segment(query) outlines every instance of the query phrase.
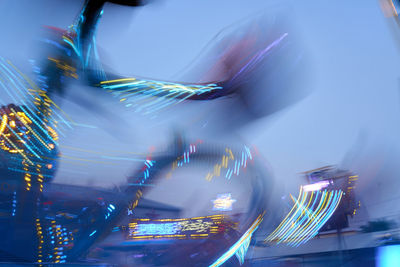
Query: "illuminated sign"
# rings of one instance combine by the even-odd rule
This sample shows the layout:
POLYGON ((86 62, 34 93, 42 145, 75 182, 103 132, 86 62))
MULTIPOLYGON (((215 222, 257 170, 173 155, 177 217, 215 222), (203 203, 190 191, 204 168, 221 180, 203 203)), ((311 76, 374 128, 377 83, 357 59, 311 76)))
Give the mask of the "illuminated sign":
POLYGON ((138 224, 136 227, 135 231, 136 235, 163 235, 168 235, 175 234, 179 231, 179 227, 180 227, 178 223, 171 223, 159 224, 152 223, 148 224, 138 224))
POLYGON ((231 198, 231 194, 219 194, 215 200, 212 200, 213 204, 213 210, 225 211, 229 211, 232 210, 232 206, 235 201, 236 203, 236 200, 231 198))
POLYGON ((329 186, 332 182, 331 182, 327 180, 323 180, 312 184, 305 185, 304 184, 303 189, 305 192, 316 191, 323 189, 329 186))
POLYGON ((162 239, 175 238, 179 239, 194 238, 204 238, 224 231, 229 228, 233 227, 234 223, 229 220, 225 215, 213 215, 209 216, 183 219, 159 219, 155 220, 145 219, 134 219, 128 226, 128 232, 127 239, 162 239))

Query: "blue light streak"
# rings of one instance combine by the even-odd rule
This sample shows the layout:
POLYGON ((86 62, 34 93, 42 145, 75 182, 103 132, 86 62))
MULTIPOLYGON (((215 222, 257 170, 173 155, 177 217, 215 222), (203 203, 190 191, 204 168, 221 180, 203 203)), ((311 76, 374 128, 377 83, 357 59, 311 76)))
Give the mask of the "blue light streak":
POLYGON ((253 223, 249 228, 235 244, 226 252, 212 264, 208 267, 216 267, 220 266, 224 263, 235 254, 238 259, 240 264, 244 263, 244 258, 247 251, 253 234, 257 229, 259 225, 263 219, 263 215, 260 215, 253 223))
POLYGON ((343 193, 341 190, 328 191, 326 190, 323 191, 321 197, 319 197, 320 191, 317 191, 310 209, 308 206, 313 197, 313 192, 308 201, 307 208, 304 204, 309 197, 308 192, 300 190, 299 200, 295 200, 295 205, 281 224, 277 227, 275 231, 266 238, 265 241, 270 241, 277 240, 278 244, 283 242, 295 247, 303 244, 314 237, 322 226, 327 222, 334 212, 339 204, 343 193), (319 202, 318 206, 314 208, 316 204, 317 198, 319 202), (295 206, 296 208, 292 213, 295 206))
POLYGON ((97 231, 98 230, 94 230, 89 236, 90 237, 94 235, 97 231))

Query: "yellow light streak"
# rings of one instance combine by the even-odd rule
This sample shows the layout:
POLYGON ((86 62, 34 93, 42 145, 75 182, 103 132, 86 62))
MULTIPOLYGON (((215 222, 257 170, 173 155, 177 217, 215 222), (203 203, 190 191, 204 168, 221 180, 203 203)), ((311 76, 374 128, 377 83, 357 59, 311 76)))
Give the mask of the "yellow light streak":
MULTIPOLYGON (((20 119, 22 118, 18 116, 20 115, 16 115, 18 119, 22 122, 27 129, 30 130, 35 137, 49 150, 51 150, 48 146, 40 137, 29 125, 22 120, 20 119)), ((11 108, 12 111, 16 113, 14 109, 11 108)))
POLYGON ((6 114, 5 113, 2 117, 2 121, 0 125, 0 135, 2 135, 5 129, 7 124, 8 118, 6 114))
MULTIPOLYGON (((343 194, 344 193, 340 191, 339 196, 339 200, 337 201, 332 213, 337 209, 337 207, 339 204, 341 200, 341 198, 343 194)), ((317 222, 314 223, 314 225, 318 224, 324 217, 325 216, 320 216, 317 222)), ((306 238, 308 236, 304 235, 299 241, 300 242, 306 238)), ((325 208, 324 212, 327 213, 329 209, 327 208, 325 208)), ((307 234, 309 233, 311 229, 310 228, 307 232, 307 234)), ((333 202, 329 203, 332 204, 332 203, 333 202)))
POLYGON ((214 165, 214 169, 213 173, 209 173, 207 174, 205 179, 208 181, 211 181, 213 177, 219 177, 221 172, 221 168, 222 166, 225 170, 228 166, 228 161, 230 160, 234 160, 234 156, 231 149, 230 148, 226 148, 225 151, 228 154, 222 156, 221 163, 218 163, 214 165))
POLYGON ((118 79, 105 81, 101 81, 100 84, 106 84, 118 82, 129 81, 134 81, 137 79, 133 78, 124 78, 122 79, 118 79))
POLYGON ((9 139, 6 135, 2 134, 2 135, 12 147, 16 150, 17 150, 17 154, 18 153, 26 160, 31 164, 33 165, 33 162, 27 157, 23 151, 22 149, 22 151, 9 139))
MULTIPOLYGON (((276 234, 276 233, 282 226, 294 210, 296 206, 294 205, 287 215, 278 226, 264 241, 265 242, 267 242, 269 240, 273 240, 275 238, 276 234)), ((300 187, 300 192, 297 201, 299 201, 301 196, 302 196, 302 187, 300 187)))
MULTIPOLYGON (((315 219, 318 218, 318 214, 321 213, 321 210, 325 210, 325 202, 329 198, 327 197, 329 193, 324 194, 326 192, 324 192, 322 196, 321 195, 320 204, 318 210, 315 212, 314 213, 311 218, 309 218, 307 225, 304 227, 303 228, 296 236, 291 238, 291 239, 295 239, 297 236, 301 236, 303 233, 303 232, 307 230, 311 224, 315 224, 315 219), (321 204, 322 201, 322 206, 321 204), (325 200, 322 200, 323 199, 325 200)), ((329 204, 327 203, 326 203, 327 206, 329 204)), ((300 241, 302 240, 304 239, 300 239, 300 241)))
MULTIPOLYGON (((298 205, 294 205, 297 206, 296 212, 292 215, 288 222, 286 223, 284 227, 277 232, 276 236, 279 236, 280 234, 284 235, 289 229, 293 227, 293 219, 296 214, 301 210, 304 205, 305 200, 306 202, 307 196, 307 192, 305 191, 304 190, 301 203, 298 205), (292 226, 288 228, 288 226, 290 222, 292 222, 292 226)), ((283 239, 281 238, 276 239, 279 241, 283 239)))
POLYGON ((246 232, 244 236, 242 236, 238 242, 234 244, 235 245, 230 248, 231 253, 226 254, 225 257, 222 258, 210 266, 210 267, 214 267, 218 266, 232 256, 248 237, 251 236, 254 231, 259 225, 262 222, 265 211, 264 213, 259 215, 254 222, 246 232))

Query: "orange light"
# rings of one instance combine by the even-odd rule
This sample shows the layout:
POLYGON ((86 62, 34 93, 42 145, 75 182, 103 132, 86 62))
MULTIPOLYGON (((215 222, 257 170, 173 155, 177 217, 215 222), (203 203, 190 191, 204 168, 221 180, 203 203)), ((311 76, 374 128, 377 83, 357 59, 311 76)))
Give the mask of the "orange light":
POLYGON ((0 125, 0 135, 4 132, 7 122, 8 119, 7 115, 3 115, 2 117, 2 121, 0 125))

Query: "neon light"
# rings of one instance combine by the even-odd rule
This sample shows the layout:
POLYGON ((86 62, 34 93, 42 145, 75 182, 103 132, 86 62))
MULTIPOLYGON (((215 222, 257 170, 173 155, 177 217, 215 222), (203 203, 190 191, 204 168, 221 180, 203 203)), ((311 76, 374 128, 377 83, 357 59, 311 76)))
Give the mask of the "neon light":
MULTIPOLYGON (((312 216, 312 215, 308 208, 313 198, 313 191, 312 194, 306 207, 304 208, 298 203, 294 203, 298 205, 298 209, 302 211, 301 215, 297 217, 296 221, 294 223, 292 221, 292 227, 287 231, 285 235, 284 235, 279 239, 284 240, 286 239, 284 238, 291 236, 291 234, 297 232, 295 231, 302 227, 301 226, 304 221, 309 219, 310 215, 312 216), (303 216, 306 211, 307 213, 308 216, 303 216), (293 223, 295 226, 296 227, 293 227, 293 223)), ((314 200, 314 202, 313 205, 315 202, 314 200)))
POLYGON ((330 183, 329 181, 325 180, 319 182, 303 186, 304 191, 308 192, 309 191, 317 191, 327 187, 330 183))
POLYGON ((2 117, 2 121, 0 125, 0 135, 2 135, 5 129, 7 124, 8 118, 6 114, 5 113, 2 117))
POLYGON ((94 230, 89 236, 90 237, 94 235, 97 231, 98 230, 94 230))
POLYGON ((126 79, 109 80, 100 82, 100 87, 109 91, 114 95, 119 97, 121 102, 127 102, 126 107, 137 106, 136 111, 143 111, 146 113, 150 113, 170 105, 179 103, 195 95, 199 95, 213 91, 222 89, 223 88, 215 84, 200 85, 198 84, 190 84, 186 85, 178 83, 139 79, 135 78, 124 78, 126 79), (142 105, 140 103, 144 99, 149 100, 147 104, 142 105), (152 98, 155 96, 159 97, 156 99, 152 98), (142 96, 137 97, 138 93, 142 96))
POLYGON ((246 155, 242 150, 242 161, 238 160, 236 160, 230 148, 226 148, 225 150, 226 154, 222 155, 221 163, 218 163, 214 165, 214 172, 209 172, 206 176, 206 180, 211 181, 213 177, 219 177, 221 172, 221 168, 227 169, 225 176, 228 180, 231 178, 232 174, 239 176, 241 167, 246 168, 247 159, 247 155, 251 156, 250 152, 246 146, 244 148, 246 152, 246 155), (229 161, 233 161, 234 159, 235 161, 234 166, 232 165, 233 168, 228 168, 228 165, 229 161))
POLYGON ((136 219, 128 225, 129 229, 128 238, 133 239, 149 239, 172 238, 203 238, 213 234, 216 234, 222 231, 225 231, 225 228, 219 228, 219 225, 224 222, 224 225, 234 225, 228 221, 226 216, 221 215, 213 215, 211 216, 200 217, 181 219, 160 219, 151 221, 148 219, 136 219))
POLYGON ((217 267, 223 264, 224 263, 235 254, 236 254, 237 257, 241 265, 244 261, 244 257, 248 249, 252 235, 256 230, 261 222, 262 222, 264 214, 260 214, 257 218, 249 228, 237 242, 226 252, 212 264, 211 263, 210 267, 217 267))
POLYGON ((134 234, 138 236, 141 235, 167 235, 176 234, 178 231, 178 223, 167 223, 163 224, 138 224, 136 230, 134 234))
MULTIPOLYGON (((321 197, 321 199, 324 199, 324 201, 321 200, 316 212, 313 212, 317 214, 319 213, 321 208, 324 207, 324 203, 325 203, 327 198, 326 197, 326 191, 324 191, 321 197)), ((278 240, 280 241, 277 243, 284 242, 288 242, 292 241, 293 237, 291 236, 289 237, 280 237, 278 240)), ((315 215, 313 214, 310 216, 308 216, 308 219, 311 220, 315 220, 315 215)), ((303 207, 299 207, 300 210, 303 207)))
POLYGON ((230 193, 228 194, 221 194, 217 195, 217 199, 212 200, 213 204, 213 210, 225 211, 229 211, 232 210, 232 206, 236 201, 236 200, 231 198, 231 194, 230 193))
POLYGON ((304 187, 301 187, 299 197, 297 200, 293 200, 295 204, 289 213, 279 225, 264 241, 269 242, 275 241, 278 243, 284 242, 292 246, 298 246, 306 242, 315 236, 319 230, 329 219, 339 205, 343 192, 340 190, 330 191, 324 190, 320 196, 320 191, 317 191, 314 197, 314 190, 309 190, 302 192, 304 187), (308 198, 308 204, 305 206, 303 205, 308 198), (318 206, 314 208, 317 201, 319 202, 318 206))
MULTIPOLYGON (((51 150, 48 146, 39 136, 27 123, 24 123, 24 121, 20 119, 21 118, 17 115, 16 115, 21 121, 27 129, 31 131, 31 132, 37 139, 37 140, 41 142, 45 148, 46 148, 50 151, 51 150)), ((14 113, 18 113, 15 110, 11 108, 11 109, 14 113)))
POLYGON ((295 245, 297 246, 301 244, 306 242, 312 238, 317 234, 319 229, 326 223, 336 209, 340 202, 343 192, 339 191, 341 192, 335 192, 335 196, 333 201, 325 216, 321 216, 320 218, 314 226, 314 227, 310 229, 305 234, 304 233, 302 239, 304 240, 299 240, 295 245))
MULTIPOLYGON (((291 226, 294 219, 298 213, 299 212, 299 208, 297 208, 293 214, 291 218, 286 221, 282 228, 278 229, 278 231, 275 235, 275 237, 277 237, 281 235, 291 226)), ((302 197, 301 205, 297 206, 300 207, 304 203, 305 199, 305 194, 307 194, 303 192, 301 195, 302 197)))
MULTIPOLYGON (((320 191, 317 191, 316 195, 313 202, 311 209, 311 211, 307 211, 308 215, 307 213, 308 217, 307 220, 305 224, 305 228, 304 226, 303 229, 298 229, 301 231, 298 231, 298 235, 301 235, 303 231, 307 228, 314 218, 315 218, 313 213, 312 210, 313 210, 316 203, 318 199, 318 197, 320 193, 320 191)), ((319 207, 321 204, 318 206, 319 207)), ((317 209, 318 211, 318 208, 317 209)))
MULTIPOLYGON (((310 217, 309 222, 304 228, 303 226, 301 232, 296 234, 297 235, 292 236, 290 244, 296 246, 297 246, 300 241, 309 237, 309 234, 314 227, 316 225, 319 223, 326 213, 325 211, 326 211, 331 202, 330 201, 332 198, 332 192, 329 192, 325 197, 324 201, 321 200, 320 203, 322 203, 322 207, 321 205, 320 208, 317 212, 315 212, 312 217, 310 217), (317 214, 317 216, 314 215, 315 214, 317 214)), ((321 224, 321 226, 316 229, 319 230, 322 226, 321 224)), ((312 239, 313 235, 311 235, 312 239)))

